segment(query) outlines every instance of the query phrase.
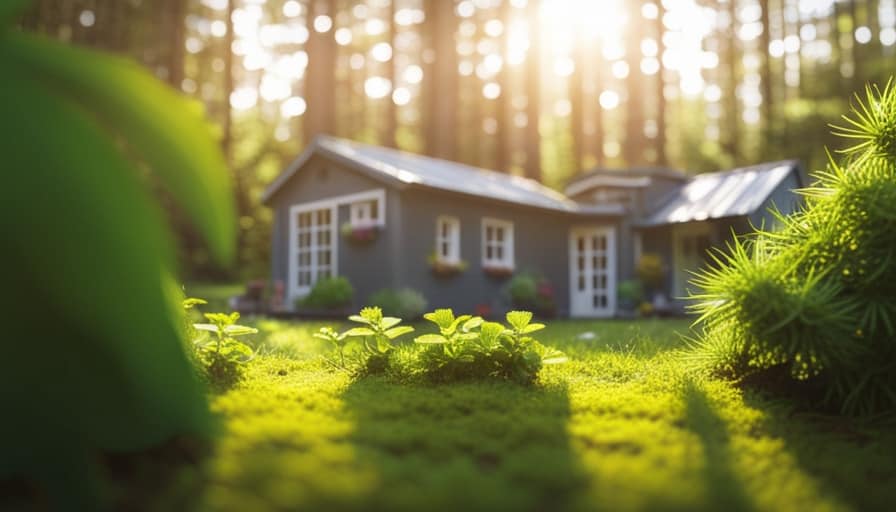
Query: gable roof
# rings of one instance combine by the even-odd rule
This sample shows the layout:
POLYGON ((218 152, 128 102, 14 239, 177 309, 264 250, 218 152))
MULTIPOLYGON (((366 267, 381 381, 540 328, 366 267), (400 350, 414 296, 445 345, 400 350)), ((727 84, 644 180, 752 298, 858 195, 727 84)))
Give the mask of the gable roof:
POLYGON ((317 136, 304 152, 279 176, 275 179, 262 196, 262 202, 267 203, 280 188, 316 153, 340 162, 373 178, 400 188, 419 186, 518 204, 524 206, 571 213, 612 214, 623 214, 618 208, 589 208, 585 210, 561 193, 530 179, 388 148, 364 144, 329 136, 317 136))
POLYGON ((568 181, 563 192, 570 196, 578 194, 594 187, 602 186, 626 188, 642 188, 650 185, 652 178, 664 178, 683 182, 688 180, 688 175, 675 169, 660 167, 639 167, 620 169, 598 167, 579 174, 568 181))
POLYGON ((697 175, 681 187, 672 193, 663 205, 640 224, 642 226, 651 226, 749 215, 757 211, 784 180, 789 175, 796 172, 798 181, 802 183, 800 164, 793 160, 767 163, 725 171, 697 175))

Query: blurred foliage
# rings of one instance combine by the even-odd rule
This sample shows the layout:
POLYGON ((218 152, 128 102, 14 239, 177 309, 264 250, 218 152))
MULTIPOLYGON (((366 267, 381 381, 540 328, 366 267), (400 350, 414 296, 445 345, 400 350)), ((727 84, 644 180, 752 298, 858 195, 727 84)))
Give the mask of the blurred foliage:
POLYGON ((297 299, 297 306, 302 307, 315 309, 334 310, 339 310, 351 306, 354 293, 354 289, 348 279, 342 276, 319 278, 307 295, 297 299))
MULTIPOLYGON (((57 43, 2 27, 0 31, 0 65, 4 100, 0 104, 0 145, 7 182, 0 198, 0 213, 6 248, 0 279, 4 284, 5 353, 0 378, 4 420, 0 424, 0 478, 19 476, 34 481, 53 508, 94 509, 101 498, 95 477, 98 454, 145 450, 177 435, 209 436, 211 424, 204 396, 185 356, 178 291, 173 279, 174 257, 162 213, 148 191, 148 177, 163 185, 206 239, 212 255, 224 266, 232 259, 234 243, 233 208, 224 162, 197 108, 129 61, 57 43)), ((14 1, 0 6, 0 20, 9 20, 14 1)))
POLYGON ((630 310, 639 305, 644 295, 644 288, 642 284, 639 280, 632 279, 632 280, 621 281, 617 288, 617 294, 621 305, 626 309, 630 310))
POLYGON ((419 292, 410 288, 394 289, 389 288, 380 290, 371 295, 367 302, 372 306, 376 307, 380 307, 385 315, 398 317, 411 320, 420 318, 422 314, 426 311, 427 301, 425 297, 419 292))
POLYGON ((650 291, 653 291, 662 288, 666 275, 666 269, 661 256, 654 253, 646 253, 641 256, 637 262, 635 271, 639 281, 650 291))

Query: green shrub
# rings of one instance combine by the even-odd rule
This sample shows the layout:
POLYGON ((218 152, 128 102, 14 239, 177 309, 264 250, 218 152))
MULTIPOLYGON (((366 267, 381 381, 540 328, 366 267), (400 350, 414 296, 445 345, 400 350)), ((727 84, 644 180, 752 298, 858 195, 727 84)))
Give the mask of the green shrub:
POLYGON ((883 91, 869 88, 866 100, 858 105, 846 128, 837 128, 839 134, 858 141, 841 165, 832 160, 827 170, 817 174, 818 183, 802 191, 807 203, 804 209, 790 216, 778 215, 782 227, 778 232, 759 230, 749 238, 735 241, 728 252, 715 255, 716 265, 704 271, 694 282, 704 290, 694 308, 701 316, 704 332, 690 356, 709 369, 741 378, 753 374, 760 380, 785 375, 824 391, 820 399, 848 414, 870 414, 896 411, 896 301, 896 90, 890 83, 883 91))
POLYGON ((406 379, 422 377, 435 382, 450 382, 473 379, 496 379, 528 384, 534 381, 543 365, 565 362, 566 358, 561 352, 542 345, 530 335, 544 328, 543 324, 531 323, 532 312, 512 311, 506 315, 509 327, 469 315, 455 316, 451 309, 438 309, 423 316, 438 327, 438 333, 424 334, 416 338, 413 346, 400 346, 393 343, 396 338, 414 331, 413 327, 399 325, 401 318, 385 317, 379 307, 368 307, 348 319, 364 325, 340 333, 330 327, 321 328, 314 336, 333 345, 334 355, 325 359, 332 367, 358 376, 383 374, 398 379, 406 379), (361 342, 351 346, 352 340, 361 342))
POLYGON ((493 379, 514 381, 523 384, 533 383, 543 365, 564 362, 567 358, 558 351, 543 346, 529 335, 544 328, 543 324, 531 323, 532 313, 523 311, 511 311, 506 316, 509 327, 496 322, 485 322, 482 318, 465 315, 456 318, 451 309, 439 309, 425 315, 426 319, 437 325, 439 334, 425 334, 416 338, 415 343, 425 347, 419 357, 420 371, 431 380, 439 382, 448 382, 472 379, 493 379))
POLYGON ((636 280, 627 280, 620 283, 617 290, 620 306, 630 310, 638 306, 641 302, 644 295, 643 287, 640 281, 636 280))
POLYGON ((507 288, 513 307, 517 309, 533 311, 541 317, 551 317, 556 313, 555 290, 551 283, 546 279, 529 272, 524 272, 515 275, 510 281, 507 288))
POLYGON ((312 288, 310 292, 306 297, 299 299, 299 305, 303 307, 331 310, 335 310, 351 306, 354 290, 347 278, 340 276, 319 279, 312 288))
POLYGON ((420 317, 426 309, 427 303, 426 299, 421 293, 409 288, 405 288, 397 290, 387 288, 378 291, 371 296, 368 301, 371 306, 380 308, 385 315, 399 317, 405 319, 415 319, 420 317))
POLYGON ((527 273, 520 273, 512 277, 508 285, 508 290, 512 303, 516 307, 530 307, 535 304, 537 296, 537 281, 534 275, 527 273))

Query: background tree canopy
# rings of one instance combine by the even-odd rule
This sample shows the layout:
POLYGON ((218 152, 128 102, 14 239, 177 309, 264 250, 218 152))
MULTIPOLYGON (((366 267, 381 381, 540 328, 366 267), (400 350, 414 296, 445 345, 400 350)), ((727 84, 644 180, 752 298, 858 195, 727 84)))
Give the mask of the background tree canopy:
MULTIPOLYGON (((319 132, 386 145, 528 176, 558 187, 575 172, 592 167, 671 166, 695 173, 778 158, 801 158, 812 169, 824 167, 824 145, 837 145, 825 127, 847 109, 846 100, 866 82, 884 82, 896 69, 896 2, 889 0, 160 0, 35 0, 20 24, 62 40, 98 47, 134 57, 160 78, 202 102, 217 126, 235 181, 240 233, 239 278, 266 276, 270 215, 257 199, 266 184, 319 132)), ((183 242, 181 257, 188 274, 198 278, 238 272, 211 267, 207 252, 175 214, 183 242)))

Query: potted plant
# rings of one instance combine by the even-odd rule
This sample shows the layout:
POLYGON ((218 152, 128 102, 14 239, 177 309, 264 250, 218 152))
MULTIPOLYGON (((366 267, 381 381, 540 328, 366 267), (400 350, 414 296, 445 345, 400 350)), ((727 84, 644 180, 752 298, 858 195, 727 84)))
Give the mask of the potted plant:
POLYGON ((651 304, 651 314, 667 314, 673 311, 668 297, 663 293, 663 286, 666 280, 667 270, 662 258, 660 255, 653 253, 644 253, 638 261, 636 268, 636 273, 644 288, 643 299, 651 304))
POLYGON ((639 280, 632 279, 621 282, 617 288, 617 292, 620 309, 627 314, 634 314, 635 310, 642 301, 644 294, 643 286, 639 280))

